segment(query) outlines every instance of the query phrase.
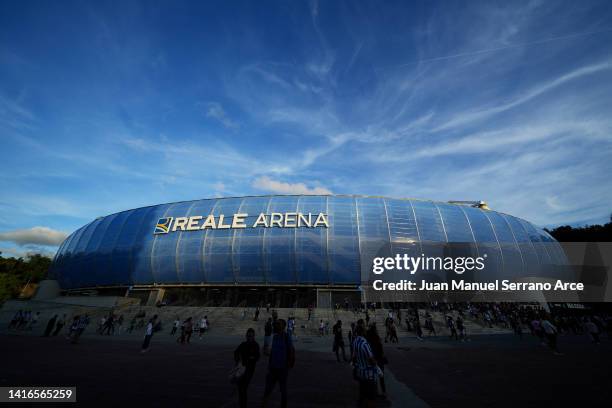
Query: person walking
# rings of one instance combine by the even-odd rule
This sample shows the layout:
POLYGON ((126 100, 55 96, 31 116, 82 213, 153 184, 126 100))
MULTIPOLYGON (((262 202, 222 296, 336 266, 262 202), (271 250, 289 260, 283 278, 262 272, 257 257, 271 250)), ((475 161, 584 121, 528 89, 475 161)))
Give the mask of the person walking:
POLYGON ((40 315, 40 312, 36 312, 31 318, 29 321, 27 328, 27 329, 31 331, 37 326, 40 315))
POLYGON ((51 334, 56 323, 58 316, 56 313, 48 322, 46 328, 44 332, 44 337, 49 337, 51 334))
POLYGON ((296 338, 295 335, 295 318, 293 317, 289 317, 287 324, 287 333, 292 339, 292 340, 296 338))
POLYGON ((428 331, 428 336, 431 337, 433 333, 433 336, 436 336, 436 332, 435 328, 433 324, 433 319, 432 317, 428 312, 425 317, 425 327, 428 331))
POLYGON ((378 370, 376 367, 376 362, 371 348, 365 337, 366 331, 363 325, 357 325, 355 332, 354 349, 354 354, 352 358, 354 365, 354 376, 359 383, 359 403, 367 407, 373 407, 375 402, 377 391, 377 384, 378 370))
POLYGON ((239 396, 239 404, 240 408, 247 408, 247 390, 254 373, 256 364, 260 357, 260 349, 259 345, 255 340, 255 332, 253 328, 249 328, 246 333, 246 341, 242 342, 234 352, 234 360, 236 364, 241 364, 245 369, 244 373, 237 381, 239 396))
MULTIPOLYGON (((377 331, 376 325, 374 322, 367 331, 365 336, 367 341, 371 348, 376 363, 380 368, 382 373, 384 373, 384 366, 389 362, 384 354, 383 344, 380 337, 377 331)), ((379 382, 381 390, 382 397, 386 398, 387 393, 386 388, 384 375, 379 377, 379 382)))
POLYGON ((71 344, 77 344, 80 337, 89 323, 90 320, 87 314, 85 315, 80 317, 76 323, 76 328, 72 332, 71 344))
POLYGON ((18 310, 10 322, 8 327, 9 331, 11 329, 16 329, 18 326, 23 317, 23 313, 22 310, 18 310))
POLYGON ((461 340, 461 341, 465 341, 466 337, 466 332, 464 322, 461 316, 458 316, 456 320, 456 323, 457 331, 461 340))
POLYGON ((264 408, 267 407, 271 393, 278 381, 281 394, 281 408, 287 408, 287 382, 289 369, 293 367, 295 363, 295 351, 291 338, 285 331, 286 322, 282 319, 278 319, 274 324, 274 333, 269 360, 268 371, 266 378, 265 390, 262 404, 264 408))
POLYGON ((68 340, 72 340, 73 336, 75 336, 75 334, 78 328, 79 317, 81 316, 77 315, 73 317, 73 320, 68 330, 68 332, 66 338, 68 340))
POLYGON ((334 335, 333 352, 336 354, 337 362, 341 362, 339 354, 339 350, 342 349, 342 356, 344 361, 347 362, 348 360, 345 351, 345 346, 343 338, 342 329, 342 323, 339 319, 335 325, 334 325, 332 330, 334 335))
POLYGON ((588 318, 587 317, 585 324, 584 323, 585 329, 585 330, 589 335, 593 343, 598 344, 600 344, 600 331, 597 325, 594 323, 592 319, 588 318))
POLYGON ((420 319, 417 313, 417 317, 414 320, 414 324, 416 336, 418 340, 423 340, 423 336, 422 329, 420 323, 420 319))
POLYGON ((181 337, 180 338, 180 342, 183 344, 187 343, 188 344, 190 343, 190 339, 193 332, 193 326, 192 317, 189 317, 183 324, 183 328, 181 337))
POLYGON ((201 318, 199 326, 199 339, 202 339, 202 337, 206 329, 206 320, 203 316, 203 318, 201 318))
POLYGON ((106 321, 106 317, 104 316, 102 316, 98 324, 98 328, 97 330, 98 334, 102 335, 105 327, 106 321))
POLYGON ((175 335, 175 334, 180 326, 180 320, 178 316, 177 316, 173 324, 170 335, 175 335))
POLYGON ((393 343, 398 343, 399 340, 397 334, 397 329, 393 320, 390 320, 389 326, 390 340, 393 343))
POLYGON ((144 339, 141 350, 141 353, 144 353, 150 351, 150 342, 154 332, 155 327, 157 324, 157 315, 154 315, 149 321, 146 327, 144 339))
POLYGON ((455 338, 455 340, 458 340, 458 336, 454 320, 453 319, 451 316, 447 316, 447 326, 450 332, 450 338, 455 338))
POLYGON ((111 312, 106 320, 106 321, 103 327, 102 334, 101 332, 102 336, 106 331, 106 335, 109 335, 114 334, 114 326, 115 322, 114 318, 114 314, 111 312))
POLYGON ((55 329, 53 333, 53 336, 57 336, 66 323, 66 314, 62 314, 64 315, 57 321, 55 329))
POLYGON ((273 326, 271 317, 269 317, 264 327, 264 353, 265 355, 269 355, 270 348, 272 339, 273 326))
POLYGON ((354 355, 353 354, 353 341, 355 337, 354 335, 355 329, 355 323, 353 322, 351 323, 351 327, 349 330, 347 335, 349 343, 350 351, 350 356, 354 355))

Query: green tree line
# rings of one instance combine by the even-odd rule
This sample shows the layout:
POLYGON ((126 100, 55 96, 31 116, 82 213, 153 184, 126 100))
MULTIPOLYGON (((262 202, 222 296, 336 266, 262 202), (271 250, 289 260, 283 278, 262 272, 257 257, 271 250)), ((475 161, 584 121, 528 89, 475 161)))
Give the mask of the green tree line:
POLYGON ((557 241, 562 242, 612 242, 612 214, 609 222, 603 225, 590 225, 579 227, 573 227, 566 225, 557 227, 551 230, 547 230, 557 241))
POLYGON ((15 257, 6 258, 2 257, 0 251, 0 304, 8 299, 18 297, 21 291, 28 282, 33 283, 37 283, 45 278, 51 263, 51 259, 47 257, 37 254, 32 255, 26 258, 13 258, 15 257))

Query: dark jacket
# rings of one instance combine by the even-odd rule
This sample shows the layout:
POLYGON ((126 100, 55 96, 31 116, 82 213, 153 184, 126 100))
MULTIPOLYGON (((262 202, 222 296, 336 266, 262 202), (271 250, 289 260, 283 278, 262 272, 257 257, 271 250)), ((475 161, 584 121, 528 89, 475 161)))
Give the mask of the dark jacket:
POLYGON ((251 342, 243 341, 237 348, 234 353, 234 358, 236 362, 240 361, 242 365, 246 367, 247 371, 254 371, 256 364, 260 357, 260 347, 256 341, 251 342))

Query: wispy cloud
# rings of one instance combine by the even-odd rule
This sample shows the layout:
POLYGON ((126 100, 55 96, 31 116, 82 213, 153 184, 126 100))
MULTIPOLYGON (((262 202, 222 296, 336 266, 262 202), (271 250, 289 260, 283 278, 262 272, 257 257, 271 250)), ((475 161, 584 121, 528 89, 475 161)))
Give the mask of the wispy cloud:
POLYGON ((223 108, 222 105, 216 102, 211 102, 207 104, 206 117, 212 118, 220 122, 224 126, 229 129, 235 129, 239 128, 239 124, 231 120, 223 108))
POLYGON ((551 80, 527 90, 524 94, 517 97, 508 102, 490 108, 478 109, 458 114, 433 130, 438 131, 446 130, 455 127, 464 126, 472 122, 483 120, 492 116, 514 108, 531 100, 568 82, 603 71, 612 69, 612 61, 605 61, 603 62, 582 67, 551 80))
POLYGON ((263 191, 281 194, 310 195, 328 195, 333 193, 329 189, 319 186, 311 188, 307 187, 305 183, 288 183, 274 180, 266 176, 262 176, 254 180, 252 186, 263 191))
MULTIPOLYGON (((71 41, 73 32, 79 32, 84 40, 70 49, 71 58, 50 57, 29 45, 18 51, 6 43, 0 57, 0 135, 5 173, 1 176, 0 229, 8 232, 40 225, 71 231, 97 216, 144 205, 215 196, 236 196, 266 192, 286 194, 337 192, 437 199, 486 199, 494 208, 543 224, 574 222, 607 218, 612 195, 606 176, 612 173, 612 123, 609 112, 612 101, 612 33, 609 26, 612 10, 607 3, 594 0, 576 7, 550 2, 439 4, 430 2, 417 8, 409 3, 383 7, 361 2, 291 2, 279 8, 270 5, 270 18, 281 12, 287 24, 280 25, 245 14, 249 8, 227 10, 234 17, 218 22, 219 15, 176 15, 198 21, 168 35, 169 24, 151 24, 143 7, 127 8, 120 21, 100 7, 91 7, 91 14, 76 16, 71 9, 59 8, 56 17, 65 24, 51 26, 52 18, 20 29, 41 36, 52 29, 59 40, 71 41), (27 66, 12 56, 30 55, 27 66), (176 47, 191 42, 198 37, 199 47, 176 47), (54 71, 39 70, 40 66, 53 67, 54 71), (64 59, 76 62, 58 66, 64 59)), ((0 28, 5 39, 21 35, 8 25, 0 28)), ((163 4, 156 15, 165 16, 163 4)))
POLYGON ((67 233, 61 231, 57 231, 47 227, 39 227, 33 227, 29 229, 24 229, 4 232, 0 232, 0 241, 5 241, 12 242, 19 245, 28 245, 26 244, 43 245, 56 246, 62 243, 68 235, 67 233))

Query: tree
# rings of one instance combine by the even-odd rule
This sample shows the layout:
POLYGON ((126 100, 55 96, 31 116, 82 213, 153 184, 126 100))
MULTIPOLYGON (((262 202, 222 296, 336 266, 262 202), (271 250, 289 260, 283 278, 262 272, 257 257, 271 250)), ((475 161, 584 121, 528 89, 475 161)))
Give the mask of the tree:
POLYGON ((12 257, 8 258, 0 257, 0 304, 8 299, 17 297, 23 288, 28 282, 33 283, 37 283, 46 278, 52 260, 39 254, 29 255, 26 259, 12 257))
POLYGON ((572 227, 568 225, 558 227, 550 231, 547 230, 557 241, 562 242, 612 242, 612 214, 610 223, 602 225, 589 225, 581 227, 572 227))

